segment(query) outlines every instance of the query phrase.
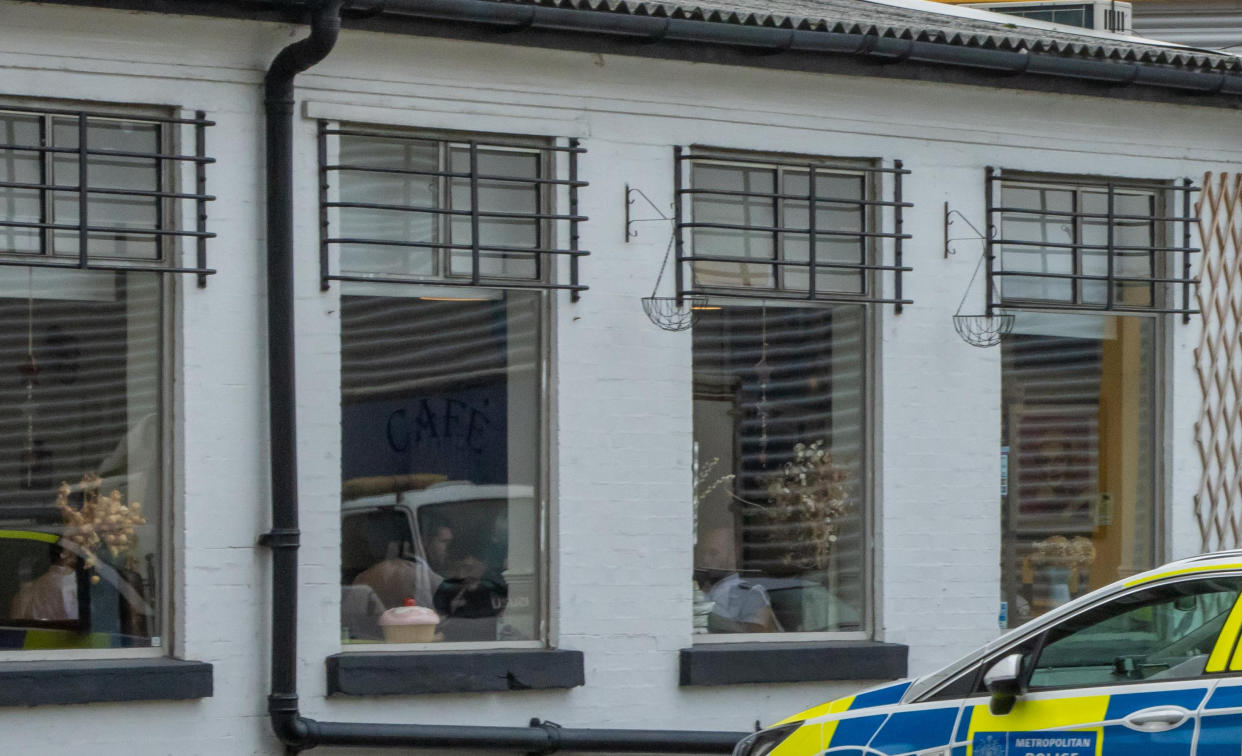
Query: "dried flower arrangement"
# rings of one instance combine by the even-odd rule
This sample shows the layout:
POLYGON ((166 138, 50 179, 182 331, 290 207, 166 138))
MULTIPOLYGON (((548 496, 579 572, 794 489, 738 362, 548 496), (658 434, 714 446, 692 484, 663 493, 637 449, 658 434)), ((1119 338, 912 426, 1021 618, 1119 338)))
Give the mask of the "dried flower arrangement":
POLYGON ((1095 548, 1090 540, 1082 536, 1077 536, 1072 539, 1057 535, 1056 534, 1034 544, 1034 549, 1029 558, 1033 566, 1050 566, 1083 569, 1089 568, 1096 558, 1095 548))
POLYGON ((137 541, 137 527, 146 523, 140 502, 125 503, 123 496, 117 489, 106 495, 100 495, 102 480, 97 474, 87 473, 75 487, 63 481, 58 489, 56 504, 67 527, 63 538, 78 546, 78 553, 83 554, 83 569, 91 569, 98 563, 98 548, 105 546, 113 559, 135 548, 137 541), (75 488, 83 495, 80 509, 71 505, 69 499, 75 488))
POLYGON ((853 510, 854 470, 836 459, 822 439, 808 444, 797 443, 794 448, 794 457, 767 480, 767 502, 764 506, 754 505, 756 524, 762 525, 766 543, 779 549, 781 567, 799 572, 825 569, 838 536, 842 519, 853 510))

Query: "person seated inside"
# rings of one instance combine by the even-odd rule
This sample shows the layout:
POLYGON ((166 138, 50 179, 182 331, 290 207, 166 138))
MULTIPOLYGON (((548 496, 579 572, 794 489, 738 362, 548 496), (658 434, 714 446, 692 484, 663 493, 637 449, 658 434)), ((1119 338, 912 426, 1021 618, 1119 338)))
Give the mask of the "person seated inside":
POLYGON ((406 598, 413 598, 418 606, 430 607, 434 606, 434 596, 444 580, 433 567, 432 556, 445 553, 454 535, 446 525, 438 524, 428 527, 420 542, 424 555, 409 552, 408 541, 384 527, 384 522, 376 520, 366 524, 368 547, 373 554, 384 554, 383 558, 356 576, 352 585, 370 587, 386 608, 403 606, 406 598))
POLYGON ((714 633, 759 633, 782 632, 783 628, 772 609, 771 601, 764 586, 746 581, 740 576, 737 566, 737 548, 731 527, 714 527, 701 534, 695 547, 695 578, 714 605, 708 620, 708 631, 714 633))
POLYGON ((435 597, 434 609, 444 618, 441 628, 446 641, 488 641, 497 639, 498 618, 503 615, 508 603, 508 586, 503 574, 505 564, 493 561, 489 543, 473 542, 466 538, 455 544, 449 558, 451 566, 435 597))

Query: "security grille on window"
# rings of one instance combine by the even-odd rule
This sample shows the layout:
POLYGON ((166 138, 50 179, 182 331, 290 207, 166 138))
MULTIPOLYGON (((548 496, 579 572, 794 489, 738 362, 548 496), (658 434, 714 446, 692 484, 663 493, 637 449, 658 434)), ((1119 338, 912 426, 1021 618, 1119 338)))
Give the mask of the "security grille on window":
POLYGON ((478 138, 322 124, 321 129, 322 285, 340 282, 341 366, 341 633, 346 643, 475 643, 539 648, 545 638, 543 527, 548 305, 553 291, 566 289, 574 297, 587 288, 577 281, 578 233, 576 158, 582 151, 572 139, 565 147, 527 138, 478 138))
POLYGON ((1188 179, 1178 184, 1134 181, 1097 181, 1007 174, 988 168, 988 226, 997 232, 988 242, 989 277, 996 285, 988 289, 988 310, 1026 306, 1044 309, 1181 313, 1185 319, 1197 311, 1191 307, 1192 267, 1191 225, 1198 220, 1192 216, 1191 193, 1199 190, 1188 179), (1173 296, 1166 293, 1170 284, 1179 290, 1180 306, 1173 306, 1173 296), (1178 237, 1180 245, 1168 242, 1178 237), (999 290, 999 302, 992 294, 999 290))
POLYGON ((577 180, 577 155, 585 151, 572 139, 567 146, 555 146, 543 140, 500 139, 488 140, 442 138, 395 132, 324 126, 320 128, 322 212, 321 283, 325 291, 331 280, 403 283, 419 282, 495 286, 510 289, 561 289, 570 291, 574 302, 587 287, 578 282, 578 258, 589 253, 578 249, 578 206, 577 189, 587 184, 577 180), (568 282, 555 282, 556 261, 568 257, 568 282), (567 212, 552 211, 561 190, 567 195, 567 212), (556 176, 557 156, 567 160, 567 177, 556 176), (330 137, 339 145, 336 163, 328 160, 330 137), (339 250, 339 273, 331 272, 331 249, 339 250), (555 226, 565 223, 568 231, 558 243, 555 226))
POLYGON ((901 275, 911 270, 902 263, 902 241, 911 237, 902 232, 902 212, 912 204, 902 201, 901 177, 908 173, 898 160, 888 169, 867 161, 815 160, 784 161, 697 151, 688 154, 678 147, 675 158, 676 186, 675 221, 677 261, 675 272, 678 296, 695 295, 822 301, 850 301, 893 304, 898 312, 912 300, 903 299, 901 275), (893 273, 892 297, 884 297, 874 272, 893 273), (881 240, 892 239, 893 264, 879 262, 881 240), (891 176, 892 199, 879 199, 880 176, 891 176), (882 218, 892 217, 892 230, 882 230, 882 218))
POLYGON ((167 474, 168 278, 160 273, 196 273, 201 286, 213 271, 206 266, 206 168, 204 114, 177 119, 142 112, 116 113, 0 107, 0 363, 15 366, 0 381, 0 649, 160 648, 166 646, 166 524, 171 488, 167 474), (194 240, 194 265, 180 267, 184 240, 194 240))
POLYGON ((205 128, 211 124, 200 111, 193 119, 71 110, 0 108, 0 265, 111 270, 196 273, 200 287, 214 271, 206 266, 206 240, 215 236, 206 230, 206 203, 214 198, 205 193, 205 166, 215 161, 205 155, 205 128), (178 267, 175 239, 190 238, 197 242, 194 266, 178 267), (179 147, 178 131, 193 128, 192 151, 179 147), (178 179, 188 184, 191 179, 179 175, 187 164, 193 172, 193 191, 177 191, 178 179), (179 221, 187 203, 194 202, 192 228, 183 228, 179 221))

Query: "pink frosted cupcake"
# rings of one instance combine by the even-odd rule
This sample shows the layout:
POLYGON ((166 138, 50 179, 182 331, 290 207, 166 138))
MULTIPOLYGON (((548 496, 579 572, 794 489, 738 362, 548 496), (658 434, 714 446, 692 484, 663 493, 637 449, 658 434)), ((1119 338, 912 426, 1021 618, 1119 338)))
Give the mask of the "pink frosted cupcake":
POLYGON ((403 606, 388 609, 378 618, 386 642, 399 642, 403 643, 430 642, 434 640, 435 630, 440 620, 439 616, 434 610, 416 605, 413 598, 406 598, 403 606))

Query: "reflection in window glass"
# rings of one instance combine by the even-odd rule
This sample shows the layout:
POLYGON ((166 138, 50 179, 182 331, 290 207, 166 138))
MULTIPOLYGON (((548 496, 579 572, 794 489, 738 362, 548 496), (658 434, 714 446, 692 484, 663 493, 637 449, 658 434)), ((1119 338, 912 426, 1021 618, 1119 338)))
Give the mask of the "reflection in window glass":
MULTIPOLYGON (((339 198, 342 202, 389 206, 385 207, 353 207, 340 213, 340 236, 349 239, 368 239, 392 242, 435 242, 440 240, 438 216, 431 213, 409 212, 403 208, 433 209, 439 206, 439 178, 429 174, 439 170, 439 148, 436 142, 369 136, 349 136, 340 138, 340 164, 351 168, 339 171, 339 198)), ((353 243, 341 246, 341 266, 344 271, 432 276, 439 273, 434 248, 353 243)))
POLYGON ((1001 184, 999 221, 1002 243, 996 246, 1000 270, 1010 275, 999 276, 1000 292, 1004 302, 1072 304, 1101 310, 1109 305, 1108 275, 1113 275, 1112 305, 1133 308, 1156 306, 1155 279, 1160 277, 1164 258, 1152 248, 1158 245, 1156 217, 1160 215, 1158 195, 1155 191, 1114 189, 1110 219, 1109 195, 1106 189, 1068 186, 1046 187, 1017 182, 1001 184))
MULTIPOLYGON (((86 147, 91 150, 86 167, 88 194, 86 213, 88 225, 102 229, 88 233, 90 255, 94 258, 159 259, 162 254, 160 237, 147 232, 166 227, 166 200, 131 193, 165 191, 165 167, 157 156, 165 152, 163 131, 159 123, 96 117, 86 118, 86 147), (102 154, 108 152, 132 154, 102 154)), ((82 219, 79 186, 81 164, 77 152, 40 152, 22 149, 1 149, 0 154, 0 181, 53 185, 64 188, 44 193, 34 189, 0 186, 0 220, 76 227, 82 219)), ((0 112, 0 144, 16 147, 49 147, 74 150, 79 149, 79 120, 75 117, 0 112)), ((0 228, 0 251, 7 253, 43 253, 68 256, 78 255, 79 234, 76 228, 45 231, 32 228, 0 228)))
POLYGON ((164 510, 161 446, 162 306, 160 277, 149 274, 7 268, 0 272, 0 363, 13 367, 0 376, 0 649, 43 648, 109 648, 160 645, 161 520, 164 510))
POLYGON ((696 537, 694 578, 696 583, 695 630, 702 633, 862 631, 865 613, 862 477, 864 371, 863 306, 806 307, 726 306, 701 313, 693 332, 694 428, 697 463, 695 494, 696 537))
MULTIPOLYGON (((0 187, 0 218, 11 221, 29 223, 42 223, 42 207, 41 194, 38 190, 9 187, 0 187)), ((43 167, 39 152, 16 150, 2 150, 0 154, 0 182, 35 184, 43 183, 43 167)), ((0 143, 8 145, 40 145, 42 140, 43 120, 37 116, 13 114, 0 112, 0 143)), ((14 253, 39 253, 42 247, 40 230, 31 228, 0 227, 0 249, 14 253)))
POLYGON ((544 211, 544 155, 536 148, 479 145, 472 165, 470 145, 421 137, 347 134, 340 136, 339 201, 366 206, 341 208, 341 238, 355 240, 341 245, 341 267, 343 272, 398 275, 427 279, 469 279, 472 275, 472 249, 476 221, 479 235, 479 276, 484 279, 537 279, 543 277, 538 250, 546 246, 546 220, 539 217, 544 211))
POLYGON ((1061 623, 1050 631, 1032 671, 1029 684, 1032 689, 1093 685, 1108 685, 1135 681, 1195 678, 1203 674, 1211 652, 1242 587, 1241 578, 1214 578, 1169 584, 1125 596, 1061 623))
POLYGON ((348 641, 483 641, 539 639, 540 635, 539 518, 538 493, 540 362, 540 293, 468 290, 457 298, 420 294, 420 287, 379 287, 384 296, 347 284, 342 301, 342 635, 348 641), (408 601, 421 610, 402 610, 408 601))
POLYGON ((1002 338, 1002 455, 1007 476, 1002 486, 1003 516, 1002 573, 1011 622, 1018 624, 1100 586, 1155 566, 1156 319, 1148 317, 1019 312, 1012 333, 1002 338))
POLYGON ((691 163, 692 215, 694 224, 692 238, 694 257, 736 258, 740 260, 697 260, 693 266, 695 286, 728 289, 772 289, 809 293, 810 243, 814 239, 816 264, 816 291, 857 294, 865 292, 866 272, 856 268, 866 262, 866 236, 865 176, 819 168, 815 173, 815 235, 811 235, 812 221, 808 207, 811 194, 810 171, 804 166, 762 166, 696 160, 691 163))

